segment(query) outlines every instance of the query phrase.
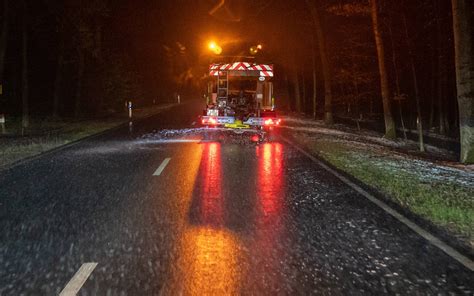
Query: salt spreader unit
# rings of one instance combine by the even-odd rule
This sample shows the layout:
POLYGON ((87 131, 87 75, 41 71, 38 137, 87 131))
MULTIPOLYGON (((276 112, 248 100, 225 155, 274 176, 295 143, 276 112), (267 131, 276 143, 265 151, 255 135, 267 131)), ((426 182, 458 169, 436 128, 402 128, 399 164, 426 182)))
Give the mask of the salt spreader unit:
POLYGON ((280 120, 277 116, 275 110, 275 102, 273 94, 273 65, 263 64, 258 64, 247 62, 234 62, 232 63, 215 63, 210 65, 206 107, 201 118, 201 124, 210 127, 217 127, 233 129, 265 129, 280 125, 280 120))

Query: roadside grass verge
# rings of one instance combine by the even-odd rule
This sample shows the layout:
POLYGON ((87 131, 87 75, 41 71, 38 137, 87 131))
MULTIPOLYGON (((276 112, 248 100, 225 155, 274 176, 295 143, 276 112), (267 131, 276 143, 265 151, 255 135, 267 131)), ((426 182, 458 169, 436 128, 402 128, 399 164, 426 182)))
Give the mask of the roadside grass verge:
POLYGON ((401 153, 392 151, 385 146, 366 142, 364 137, 348 139, 337 135, 318 134, 316 128, 313 133, 303 132, 297 132, 293 134, 295 140, 339 169, 349 174, 381 192, 389 199, 438 226, 445 229, 450 233, 466 244, 474 248, 474 175, 472 171, 445 166, 429 161, 410 157, 401 153))
POLYGON ((19 160, 39 154, 60 146, 67 144, 85 137, 99 133, 123 123, 123 120, 110 120, 105 122, 93 121, 73 122, 69 123, 63 122, 57 125, 65 125, 60 131, 53 133, 47 133, 43 135, 37 135, 14 138, 0 138, 0 167, 5 166, 19 160))
MULTIPOLYGON (((54 120, 50 119, 32 120, 29 135, 20 136, 20 131, 14 129, 15 125, 15 119, 13 119, 13 126, 8 129, 14 133, 7 136, 0 137, 0 169, 22 159, 43 153, 47 151, 98 133, 102 132, 120 125, 129 120, 124 116, 116 116, 108 119, 94 119, 77 121, 64 119, 62 120, 54 120)), ((152 115, 172 106, 174 104, 168 104, 140 110, 134 113, 134 119, 138 119, 152 115)))

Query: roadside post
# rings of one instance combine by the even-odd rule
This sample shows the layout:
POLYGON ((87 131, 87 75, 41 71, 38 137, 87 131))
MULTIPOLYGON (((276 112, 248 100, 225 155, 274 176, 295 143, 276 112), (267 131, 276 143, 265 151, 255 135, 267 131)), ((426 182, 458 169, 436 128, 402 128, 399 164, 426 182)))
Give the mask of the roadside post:
POLYGON ((127 106, 129 119, 132 119, 132 101, 128 101, 127 106))
POLYGON ((180 95, 178 94, 177 97, 177 101, 179 105, 180 103, 180 95))
MULTIPOLYGON (((5 134, 6 133, 6 129, 5 124, 6 123, 5 116, 3 113, 0 113, 0 128, 1 134, 5 134)), ((0 98, 3 94, 3 85, 0 80, 0 98)))
POLYGON ((4 114, 0 114, 0 126, 1 134, 5 134, 6 133, 6 129, 5 124, 6 123, 5 116, 4 114))
POLYGON ((129 121, 129 132, 132 133, 133 131, 133 127, 132 114, 133 116, 132 110, 133 108, 132 101, 128 101, 127 104, 128 113, 129 121))
MULTIPOLYGON (((5 126, 5 114, 1 113, 0 114, 0 129, 3 135, 4 134, 6 133, 5 126)), ((3 85, 1 81, 0 82, 0 98, 3 94, 3 85)))

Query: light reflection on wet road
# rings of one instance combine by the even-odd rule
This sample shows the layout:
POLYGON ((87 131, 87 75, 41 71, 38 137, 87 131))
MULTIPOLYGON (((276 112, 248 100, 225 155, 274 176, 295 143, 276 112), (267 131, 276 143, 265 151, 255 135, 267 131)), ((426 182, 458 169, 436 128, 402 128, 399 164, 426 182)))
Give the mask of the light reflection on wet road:
POLYGON ((286 188, 284 171, 283 170, 283 158, 284 148, 282 144, 278 143, 267 143, 256 147, 257 163, 258 170, 257 179, 257 185, 258 212, 255 224, 254 242, 249 248, 255 252, 252 256, 256 259, 251 269, 254 271, 253 284, 259 291, 278 291, 278 289, 284 282, 280 271, 283 267, 281 265, 285 255, 281 247, 282 239, 285 234, 285 226, 283 221, 286 196, 285 188, 286 188))
POLYGON ((217 229, 207 226, 208 227, 192 227, 185 232, 182 238, 178 263, 181 281, 177 281, 175 286, 167 291, 169 294, 200 295, 236 295, 240 291, 241 277, 241 271, 239 267, 241 244, 234 234, 224 229, 217 229))
POLYGON ((359 294, 472 294, 474 279, 472 274, 451 258, 369 202, 290 146, 278 140, 261 144, 225 142, 192 142, 152 141, 160 135, 152 131, 154 126, 181 125, 186 128, 186 136, 196 140, 202 139, 202 133, 193 134, 188 127, 196 112, 195 106, 187 106, 135 125, 133 135, 121 130, 37 161, 0 174, 0 194, 4 197, 0 213, 0 295, 53 295, 59 292, 84 262, 98 262, 97 267, 81 289, 79 295, 297 295, 320 294, 336 295, 359 294), (165 158, 172 159, 159 177, 152 175, 165 158))
POLYGON ((241 243, 237 235, 225 228, 225 220, 224 197, 222 193, 221 147, 220 143, 205 143, 200 146, 202 154, 197 184, 193 197, 193 203, 195 211, 188 210, 190 214, 184 231, 181 235, 181 240, 177 249, 177 266, 174 270, 175 274, 170 284, 165 283, 166 294, 201 295, 236 295, 240 291, 241 275, 241 270, 238 265, 241 260, 241 243))
MULTIPOLYGON (((177 264, 170 282, 165 284, 166 294, 201 295, 236 295, 251 287, 255 291, 276 291, 283 280, 279 278, 280 257, 284 255, 279 247, 275 247, 284 231, 282 217, 285 199, 283 165, 284 146, 279 143, 267 143, 256 147, 244 148, 255 153, 248 161, 256 163, 256 179, 252 180, 245 176, 252 172, 242 172, 243 178, 235 175, 233 180, 243 179, 250 183, 255 182, 257 190, 254 197, 244 188, 236 188, 245 194, 243 198, 256 198, 255 215, 240 215, 243 217, 252 218, 242 222, 248 231, 231 230, 226 223, 226 203, 225 198, 232 199, 233 195, 225 195, 222 189, 225 172, 222 168, 221 144, 216 142, 200 144, 202 153, 200 166, 193 197, 192 208, 189 209, 189 218, 178 247, 177 264)), ((240 147, 229 147, 235 149, 240 147)))

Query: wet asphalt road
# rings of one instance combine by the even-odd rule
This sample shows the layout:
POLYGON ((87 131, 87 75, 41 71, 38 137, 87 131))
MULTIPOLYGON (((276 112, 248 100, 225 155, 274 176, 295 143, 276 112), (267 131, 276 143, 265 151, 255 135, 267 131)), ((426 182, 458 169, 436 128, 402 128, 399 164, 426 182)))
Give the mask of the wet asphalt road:
POLYGON ((241 141, 198 141, 204 138, 202 130, 189 130, 200 111, 197 104, 185 104, 134 125, 132 133, 125 127, 34 160, 0 173, 0 295, 58 295, 84 263, 95 262, 97 266, 80 290, 79 295, 296 295, 322 294, 331 295, 364 294, 460 294, 472 295, 474 288, 474 274, 364 198, 286 143, 276 140, 259 145, 241 141), (157 170, 167 157, 170 161, 156 177, 157 170))

